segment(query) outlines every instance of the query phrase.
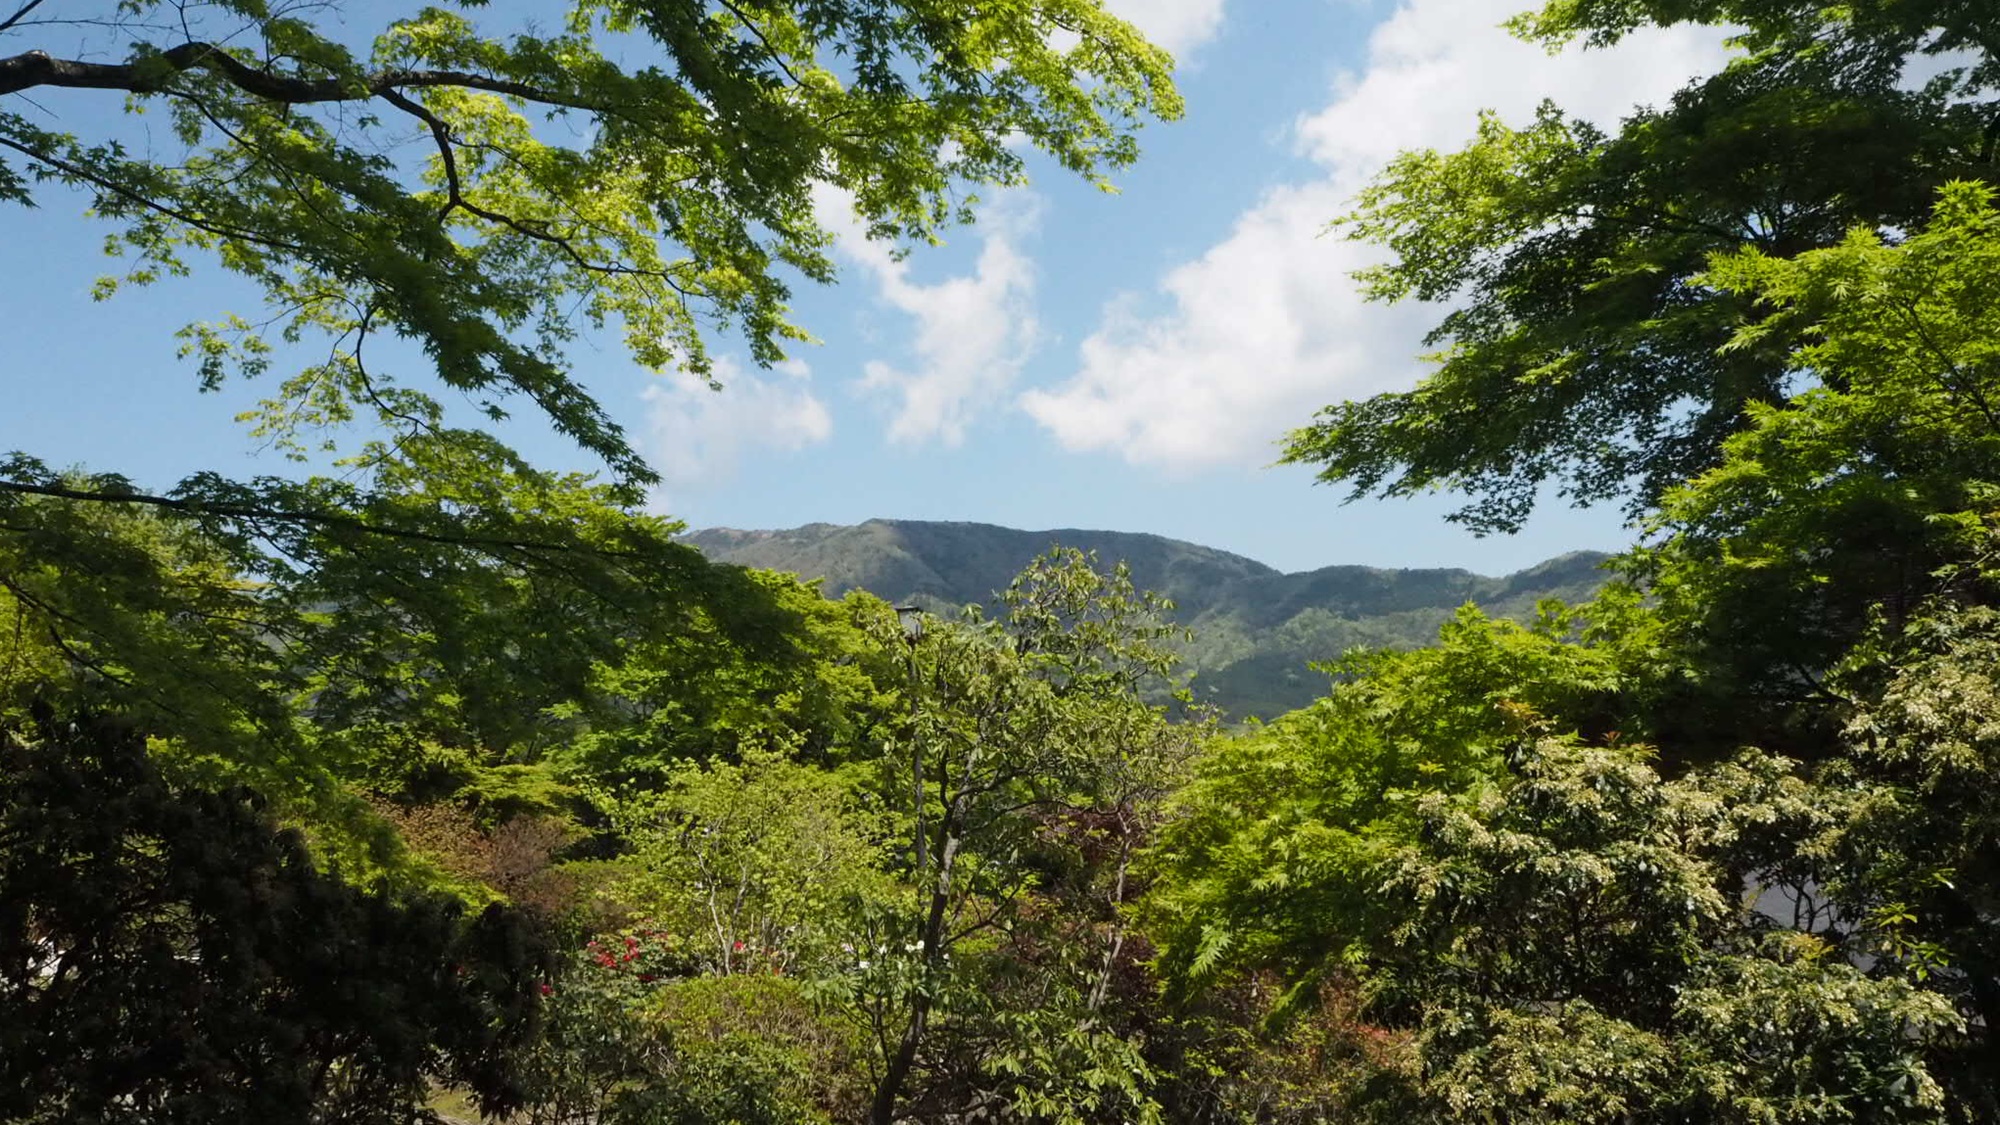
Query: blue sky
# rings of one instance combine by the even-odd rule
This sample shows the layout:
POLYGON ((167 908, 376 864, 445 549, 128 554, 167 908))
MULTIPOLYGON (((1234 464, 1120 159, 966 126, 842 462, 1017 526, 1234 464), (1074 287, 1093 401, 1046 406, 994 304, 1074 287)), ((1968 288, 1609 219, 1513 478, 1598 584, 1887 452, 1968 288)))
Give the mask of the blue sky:
MULTIPOLYGON (((1186 119, 1146 130, 1143 159, 1108 196, 1042 165, 1032 186, 989 198, 980 224, 896 263, 881 246, 843 236, 841 284, 798 293, 797 318, 820 339, 778 370, 757 371, 724 339, 725 391, 638 370, 610 342, 579 347, 575 366, 667 478, 654 502, 694 526, 779 527, 880 516, 1155 532, 1239 552, 1288 570, 1342 563, 1508 571, 1567 549, 1618 547, 1627 537, 1615 512, 1546 508, 1520 536, 1476 539, 1443 522, 1450 498, 1347 504, 1300 468, 1270 468, 1280 436, 1326 402, 1409 386, 1421 372, 1419 338, 1438 310, 1363 305, 1347 276, 1369 253, 1320 230, 1397 149, 1462 142, 1483 107, 1521 121, 1544 96, 1603 122, 1665 95, 1721 58, 1714 36, 1688 30, 1639 36, 1613 50, 1548 57, 1497 30, 1524 0, 1115 0, 1111 5, 1177 54, 1186 119)), ((0 209, 0 302, 7 309, 11 360, 0 447, 121 472, 159 488, 200 467, 241 473, 289 471, 230 420, 258 396, 255 385, 199 396, 191 369, 174 359, 176 328, 248 302, 215 270, 95 304, 88 287, 112 266, 96 252, 105 232, 80 216, 81 200, 51 193, 38 210, 0 209)), ((38 108, 68 122, 116 112, 116 96, 86 91, 38 91, 38 108)), ((522 425, 507 434, 541 463, 589 466, 547 433, 522 425)), ((823 200, 826 218, 846 223, 839 199, 823 200)))

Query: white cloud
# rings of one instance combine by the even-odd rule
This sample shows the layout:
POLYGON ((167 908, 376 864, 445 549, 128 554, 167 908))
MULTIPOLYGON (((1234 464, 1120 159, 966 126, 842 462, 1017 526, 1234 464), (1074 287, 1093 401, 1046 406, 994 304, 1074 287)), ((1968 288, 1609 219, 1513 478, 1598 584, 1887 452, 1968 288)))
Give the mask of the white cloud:
POLYGON ((1224 241, 1166 273, 1150 300, 1129 293, 1109 304, 1096 331, 1080 345, 1078 370, 1065 384, 1022 394, 1019 404, 1072 450, 1117 450, 1130 461, 1183 467, 1272 460, 1275 439, 1326 403, 1409 386, 1419 374, 1420 334, 1437 317, 1434 308, 1364 304, 1348 275, 1378 252, 1321 232, 1395 153, 1412 147, 1453 147, 1469 140, 1480 109, 1495 109, 1508 121, 1524 121, 1544 97, 1572 112, 1608 125, 1637 104, 1661 102, 1691 76, 1716 69, 1723 57, 1719 34, 1694 28, 1637 33, 1612 50, 1567 52, 1554 58, 1505 34, 1497 25, 1523 7, 1523 0, 1411 0, 1372 33, 1364 72, 1341 76, 1329 105, 1296 124, 1300 150, 1323 168, 1322 179, 1272 190, 1241 217, 1224 241))
POLYGON ((1212 38, 1220 26, 1223 18, 1224 0, 1108 0, 1105 6, 1109 11, 1133 24, 1153 43, 1165 49, 1181 61, 1198 46, 1212 38))
MULTIPOLYGON (((1034 311, 1035 265, 1022 246, 1038 227, 1041 199, 1027 190, 1005 190, 986 200, 972 234, 980 243, 974 271, 929 284, 913 281, 909 261, 896 259, 891 246, 867 239, 845 193, 822 184, 814 199, 821 224, 836 233, 838 252, 873 278, 881 301, 909 318, 912 329, 906 363, 874 358, 864 364, 858 386, 892 403, 887 432, 890 441, 911 445, 934 441, 950 447, 962 443, 970 425, 983 412, 1005 408, 1011 390, 1040 339, 1034 311)), ((1107 8, 1136 25, 1150 40, 1182 58, 1214 35, 1221 25, 1225 0, 1109 0, 1107 8)))
POLYGON ((746 455, 761 451, 791 452, 825 442, 832 434, 832 419, 825 405, 812 393, 808 365, 795 359, 779 363, 768 374, 752 374, 725 357, 716 363, 716 377, 725 387, 719 392, 686 377, 651 383, 642 394, 646 404, 645 451, 651 464, 660 472, 668 499, 679 500, 678 493, 728 480, 746 455))
POLYGON ((930 284, 913 281, 909 261, 896 259, 889 245, 867 240, 846 199, 826 188, 817 202, 822 222, 837 233, 840 252, 874 278, 880 299, 912 321, 911 362, 904 366, 879 359, 864 364, 861 388, 890 399, 894 406, 887 433, 893 442, 914 444, 935 440, 949 446, 960 444, 970 423, 980 412, 1001 405, 1037 342, 1038 326, 1033 311, 1035 267, 1020 245, 1038 223, 1039 200, 1025 191, 1006 191, 985 203, 977 230, 981 250, 973 272, 930 284))

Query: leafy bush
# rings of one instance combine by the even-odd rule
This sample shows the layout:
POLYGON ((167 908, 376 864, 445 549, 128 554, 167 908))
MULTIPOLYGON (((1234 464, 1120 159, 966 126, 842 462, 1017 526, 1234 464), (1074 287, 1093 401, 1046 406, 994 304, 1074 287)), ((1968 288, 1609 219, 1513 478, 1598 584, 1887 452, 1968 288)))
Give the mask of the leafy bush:
POLYGON ((466 1088, 485 1112, 507 1113, 525 1100, 516 1065, 540 1032, 542 986, 555 966, 540 935, 525 914, 495 905, 473 916, 458 900, 433 893, 357 888, 315 867, 299 835, 278 829, 256 793, 176 785, 162 778, 136 734, 108 720, 45 721, 37 731, 0 730, 0 1120, 28 1125, 63 1122, 407 1122, 435 1082, 466 1088))

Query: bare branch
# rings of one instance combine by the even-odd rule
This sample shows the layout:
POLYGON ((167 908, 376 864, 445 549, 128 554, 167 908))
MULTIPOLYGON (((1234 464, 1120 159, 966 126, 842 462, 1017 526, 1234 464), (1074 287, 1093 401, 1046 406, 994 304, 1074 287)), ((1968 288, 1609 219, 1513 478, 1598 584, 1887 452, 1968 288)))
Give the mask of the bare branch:
POLYGON ((0 33, 13 27, 40 5, 45 0, 27 0, 29 1, 5 20, 0 22, 0 33))

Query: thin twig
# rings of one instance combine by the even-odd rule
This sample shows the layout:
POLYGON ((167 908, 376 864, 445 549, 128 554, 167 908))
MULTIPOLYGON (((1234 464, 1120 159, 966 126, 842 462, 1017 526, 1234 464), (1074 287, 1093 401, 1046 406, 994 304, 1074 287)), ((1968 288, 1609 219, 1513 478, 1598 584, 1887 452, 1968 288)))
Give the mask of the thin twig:
POLYGON ((4 21, 0 21, 0 32, 4 32, 18 24, 21 20, 44 2, 44 0, 28 0, 28 2, 4 21))

